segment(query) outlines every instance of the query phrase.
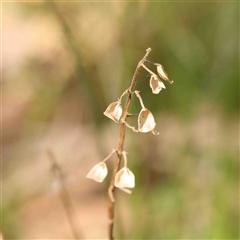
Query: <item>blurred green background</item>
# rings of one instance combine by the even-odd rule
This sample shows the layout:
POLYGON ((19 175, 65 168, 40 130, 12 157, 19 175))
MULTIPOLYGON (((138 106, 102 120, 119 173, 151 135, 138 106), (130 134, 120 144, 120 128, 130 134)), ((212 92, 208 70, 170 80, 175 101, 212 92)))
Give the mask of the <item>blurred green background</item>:
MULTIPOLYGON (((125 148, 128 153, 129 168, 135 173, 136 185, 131 196, 117 190, 115 239, 239 239, 239 115, 239 2, 184 2, 180 1, 138 2, 113 2, 2 2, 2 86, 3 92, 2 107, 3 111, 2 200, 2 232, 5 239, 69 239, 73 236, 62 205, 58 196, 59 184, 52 176, 46 150, 51 148, 66 175, 67 186, 74 210, 72 216, 81 239, 107 239, 107 191, 114 159, 108 160, 109 175, 101 185, 85 178, 90 168, 108 155, 112 148, 117 148, 119 136, 119 126, 102 114, 110 102, 114 102, 129 85, 137 64, 144 55, 147 48, 151 47, 152 51, 148 59, 163 65, 174 85, 165 84, 167 88, 158 95, 153 95, 149 86, 149 75, 145 70, 141 70, 136 89, 140 90, 145 105, 154 115, 160 135, 136 134, 127 128, 125 148)), ((131 113, 137 113, 140 109, 139 102, 134 98, 131 105, 131 113)), ((136 125, 136 119, 130 121, 136 125)), ((154 71, 154 67, 147 65, 154 71)))

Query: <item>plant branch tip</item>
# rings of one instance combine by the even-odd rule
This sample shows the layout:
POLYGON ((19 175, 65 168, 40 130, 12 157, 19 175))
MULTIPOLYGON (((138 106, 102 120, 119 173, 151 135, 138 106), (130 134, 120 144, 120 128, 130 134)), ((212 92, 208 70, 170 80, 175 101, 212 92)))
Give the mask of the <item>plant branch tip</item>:
POLYGON ((132 194, 132 191, 128 189, 124 188, 118 188, 122 191, 123 191, 128 194, 132 194))
POLYGON ((157 136, 158 134, 159 136, 159 132, 157 132, 153 130, 152 133, 152 134, 157 136))

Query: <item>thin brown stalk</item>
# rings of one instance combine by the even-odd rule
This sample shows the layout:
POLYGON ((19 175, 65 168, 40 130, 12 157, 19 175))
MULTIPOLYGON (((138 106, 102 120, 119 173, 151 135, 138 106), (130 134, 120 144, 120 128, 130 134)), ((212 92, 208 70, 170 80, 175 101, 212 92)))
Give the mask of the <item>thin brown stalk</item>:
POLYGON ((126 127, 125 123, 128 115, 128 111, 135 88, 140 70, 143 64, 151 51, 151 48, 148 48, 144 57, 139 62, 137 66, 131 82, 131 84, 128 90, 128 96, 123 112, 120 125, 120 134, 118 148, 117 153, 117 157, 114 168, 111 181, 108 192, 109 197, 108 206, 108 218, 109 222, 108 229, 108 236, 109 240, 113 240, 114 239, 113 235, 114 221, 114 205, 115 201, 114 196, 114 192, 115 188, 114 183, 116 174, 119 169, 120 164, 122 155, 125 138, 125 133, 126 127))
POLYGON ((59 196, 61 200, 66 213, 67 218, 73 235, 76 240, 81 239, 80 236, 79 232, 77 229, 77 228, 74 223, 74 212, 73 208, 71 204, 71 200, 70 195, 67 189, 65 181, 65 176, 60 165, 59 165, 55 156, 52 151, 48 150, 47 151, 48 156, 51 164, 51 169, 56 180, 59 181, 61 188, 60 193, 59 191, 59 196))

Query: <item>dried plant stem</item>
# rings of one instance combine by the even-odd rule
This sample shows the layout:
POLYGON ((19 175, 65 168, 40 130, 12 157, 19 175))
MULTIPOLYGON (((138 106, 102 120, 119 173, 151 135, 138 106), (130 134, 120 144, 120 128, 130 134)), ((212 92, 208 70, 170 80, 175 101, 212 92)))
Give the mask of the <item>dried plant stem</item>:
POLYGON ((70 195, 66 187, 65 181, 65 177, 60 165, 59 165, 55 156, 52 151, 48 150, 47 151, 48 156, 51 164, 51 169, 56 180, 59 181, 61 188, 60 193, 59 191, 59 196, 61 200, 66 213, 67 218, 73 235, 76 240, 81 239, 80 236, 79 232, 78 231, 76 226, 75 228, 74 220, 73 215, 74 217, 74 211, 71 204, 71 200, 70 195))
POLYGON ((157 76, 157 75, 143 64, 142 63, 142 67, 151 74, 155 76, 157 76))
POLYGON ((114 183, 116 174, 119 169, 122 155, 125 137, 125 132, 126 128, 125 121, 128 115, 128 111, 135 88, 140 70, 147 57, 151 51, 151 48, 148 48, 144 57, 140 61, 137 66, 131 82, 131 84, 128 90, 128 96, 123 112, 120 125, 120 134, 118 148, 117 153, 117 157, 114 168, 111 181, 108 192, 109 197, 108 208, 108 217, 109 221, 108 230, 108 236, 109 240, 113 240, 114 239, 113 235, 114 221, 114 203, 115 201, 114 196, 114 192, 115 188, 114 183))
POLYGON ((142 109, 146 109, 142 99, 139 93, 139 91, 135 91, 135 93, 140 102, 142 109))

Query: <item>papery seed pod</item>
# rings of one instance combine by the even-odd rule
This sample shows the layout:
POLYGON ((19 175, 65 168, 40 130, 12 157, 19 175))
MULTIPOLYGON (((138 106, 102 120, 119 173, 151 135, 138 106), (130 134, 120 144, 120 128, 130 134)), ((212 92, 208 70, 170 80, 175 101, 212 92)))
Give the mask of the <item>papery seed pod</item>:
POLYGON ((104 115, 111 119, 115 122, 118 123, 121 117, 122 113, 122 106, 120 101, 116 101, 118 102, 114 102, 110 104, 107 108, 104 113, 104 115))
POLYGON ((148 109, 144 108, 143 107, 140 113, 139 112, 138 121, 138 130, 141 132, 148 132, 152 131, 155 127, 156 125, 155 120, 153 115, 148 109))
POLYGON ((158 94, 164 87, 164 89, 166 88, 164 84, 156 75, 152 75, 150 79, 150 86, 152 90, 153 95, 154 94, 158 94))
POLYGON ((135 179, 134 175, 127 167, 123 167, 122 169, 118 171, 115 177, 115 184, 114 182, 115 187, 122 188, 134 188, 135 186, 135 179))
POLYGON ((97 164, 89 171, 89 172, 86 176, 86 178, 92 179, 98 182, 102 182, 105 178, 107 176, 108 170, 106 164, 102 162, 101 162, 97 164))
POLYGON ((174 82, 171 80, 169 80, 168 76, 163 67, 161 64, 155 64, 157 67, 157 71, 160 77, 165 80, 172 84, 174 82))

